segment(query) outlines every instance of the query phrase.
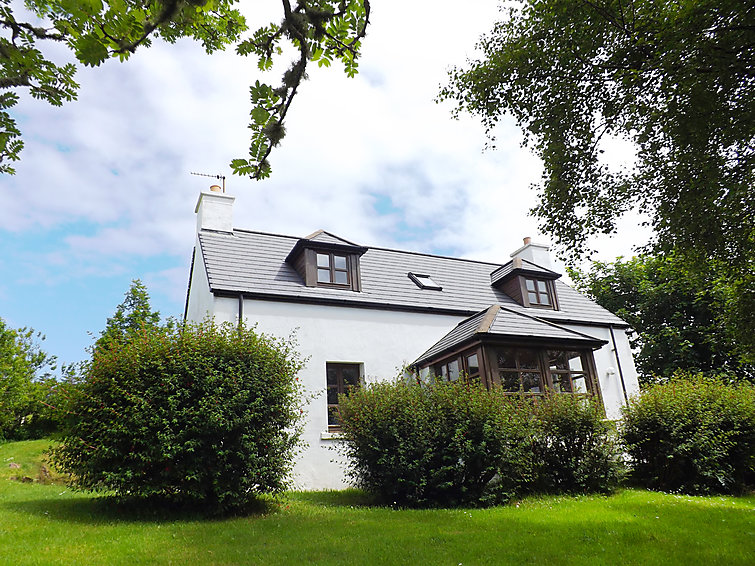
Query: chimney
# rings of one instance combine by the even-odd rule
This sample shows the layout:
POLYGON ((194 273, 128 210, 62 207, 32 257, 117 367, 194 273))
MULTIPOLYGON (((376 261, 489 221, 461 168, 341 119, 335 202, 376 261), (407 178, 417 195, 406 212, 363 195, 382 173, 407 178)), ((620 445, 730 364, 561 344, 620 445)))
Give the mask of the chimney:
POLYGON ((216 185, 210 188, 210 192, 201 192, 194 211, 197 215, 197 231, 204 230, 210 230, 233 233, 233 205, 235 197, 218 191, 219 187, 216 185))
POLYGON ((550 250, 549 246, 544 244, 533 243, 531 237, 525 237, 523 240, 524 245, 511 254, 511 257, 515 259, 524 259, 546 269, 553 270, 553 268, 549 252, 550 250))

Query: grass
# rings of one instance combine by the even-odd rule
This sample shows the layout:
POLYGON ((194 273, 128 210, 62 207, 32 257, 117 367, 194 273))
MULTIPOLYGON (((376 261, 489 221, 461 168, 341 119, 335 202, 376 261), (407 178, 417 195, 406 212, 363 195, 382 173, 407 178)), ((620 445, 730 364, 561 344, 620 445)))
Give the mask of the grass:
POLYGON ((515 505, 486 509, 434 510, 399 510, 370 506, 366 497, 359 491, 290 493, 264 503, 255 515, 222 520, 208 520, 186 514, 171 516, 118 506, 108 499, 72 492, 62 484, 21 483, 10 476, 38 477, 41 454, 49 442, 31 441, 0 445, 0 564, 26 565, 31 564, 268 564, 430 564, 437 565, 516 564, 752 564, 755 553, 755 497, 693 497, 629 490, 610 496, 528 498, 515 505), (9 462, 21 463, 21 469, 9 469, 9 462))

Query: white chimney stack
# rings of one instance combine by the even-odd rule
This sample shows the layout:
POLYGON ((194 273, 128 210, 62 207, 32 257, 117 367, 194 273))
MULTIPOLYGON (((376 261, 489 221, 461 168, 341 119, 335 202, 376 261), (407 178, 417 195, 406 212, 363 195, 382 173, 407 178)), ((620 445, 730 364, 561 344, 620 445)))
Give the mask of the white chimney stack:
POLYGON ((550 254, 550 249, 548 245, 543 244, 533 243, 530 237, 525 237, 523 240, 524 245, 512 253, 510 257, 517 259, 517 258, 526 260, 531 262, 546 269, 553 270, 550 254))
POLYGON ((194 211, 197 215, 197 231, 204 230, 209 230, 233 233, 233 205, 235 197, 218 191, 214 187, 209 188, 213 192, 201 192, 194 211))

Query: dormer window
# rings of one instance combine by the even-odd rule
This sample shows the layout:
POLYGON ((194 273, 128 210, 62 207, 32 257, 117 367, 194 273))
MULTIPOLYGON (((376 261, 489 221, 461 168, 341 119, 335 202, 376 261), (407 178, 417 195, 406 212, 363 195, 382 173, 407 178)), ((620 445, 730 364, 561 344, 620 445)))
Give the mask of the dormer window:
POLYGON ((423 274, 411 273, 411 271, 408 275, 411 280, 421 289, 438 290, 442 290, 442 287, 433 280, 429 275, 423 274))
POLYGON ((545 280, 529 278, 524 278, 528 301, 530 306, 542 306, 552 308, 553 302, 551 298, 550 283, 545 280))
POLYGON ((323 231, 319 231, 307 237, 300 239, 285 259, 297 272, 307 287, 324 287, 342 290, 361 291, 360 271, 360 258, 368 249, 357 245, 323 231))
POLYGON ((349 261, 347 256, 334 253, 316 252, 317 276, 317 284, 329 284, 347 286, 350 284, 349 261))
POLYGON ((522 306, 543 309, 559 310, 559 305, 556 290, 555 280, 559 278, 560 274, 541 267, 526 260, 516 258, 510 262, 502 266, 491 273, 491 285, 502 291, 522 306))

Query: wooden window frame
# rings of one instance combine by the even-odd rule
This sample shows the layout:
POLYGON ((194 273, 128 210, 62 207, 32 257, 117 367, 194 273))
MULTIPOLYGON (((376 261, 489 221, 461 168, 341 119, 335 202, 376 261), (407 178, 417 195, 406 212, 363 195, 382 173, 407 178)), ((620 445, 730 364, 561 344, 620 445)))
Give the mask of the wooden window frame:
POLYGON ((357 376, 357 385, 350 385, 349 387, 361 387, 363 380, 363 364, 352 362, 326 362, 326 418, 329 432, 336 432, 341 430, 341 423, 331 423, 331 410, 340 411, 338 403, 329 403, 328 396, 329 390, 335 388, 328 383, 328 373, 331 369, 336 372, 336 382, 335 387, 337 396, 343 394, 348 394, 347 388, 344 384, 343 375, 344 368, 355 369, 357 376))
MULTIPOLYGON (((560 346, 538 346, 495 344, 487 345, 489 351, 487 357, 490 361, 486 377, 486 386, 501 386, 500 371, 518 371, 521 385, 521 373, 540 373, 540 392, 526 392, 521 390, 506 392, 513 395, 542 396, 549 393, 589 396, 595 397, 602 403, 601 395, 594 363, 594 357, 591 350, 580 348, 560 346), (497 350, 504 348, 512 349, 517 351, 528 350, 535 352, 539 368, 502 368, 498 366, 497 350), (561 370, 551 371, 548 356, 549 351, 579 352, 582 371, 571 371, 561 370), (553 372, 560 375, 569 374, 571 384, 571 374, 582 374, 585 378, 586 392, 563 392, 555 389, 553 379, 553 372)), ((519 366, 519 360, 517 356, 517 366, 519 366)))
POLYGON ((350 265, 350 259, 349 254, 341 253, 330 251, 321 251, 315 250, 315 271, 317 286, 329 286, 345 288, 351 288, 351 283, 352 277, 350 265), (346 273, 346 283, 338 283, 336 280, 336 273, 346 273), (320 281, 319 276, 320 271, 325 271, 327 270, 329 274, 329 281, 320 281), (317 260, 318 256, 324 256, 328 258, 328 266, 321 266, 317 260), (337 268, 335 260, 336 257, 344 259, 345 268, 337 268))
POLYGON ((358 256, 345 251, 316 248, 306 248, 304 256, 305 284, 309 287, 319 287, 337 289, 350 290, 358 292, 361 291, 360 273, 358 256), (318 281, 318 269, 329 269, 329 282, 324 282, 318 281), (335 272, 347 273, 347 283, 335 283, 335 272), (346 269, 335 268, 335 256, 345 258, 346 262, 346 269), (328 266, 320 268, 317 263, 317 255, 328 256, 328 266))
POLYGON ((519 346, 510 345, 512 346, 497 346, 493 348, 493 352, 494 356, 491 356, 492 363, 496 365, 489 378, 496 387, 502 387, 501 373, 517 373, 520 388, 516 391, 506 391, 506 393, 517 394, 523 394, 529 396, 540 396, 545 393, 547 386, 547 379, 543 370, 543 364, 542 353, 539 348, 519 346), (514 367, 501 367, 498 363, 498 350, 507 349, 515 351, 515 363, 514 367), (539 391, 535 392, 523 390, 524 378, 524 374, 534 374, 538 374, 538 383, 539 391), (530 368, 524 367, 521 363, 519 353, 523 351, 531 352, 535 361, 535 368, 530 368))
POLYGON ((523 306, 548 310, 558 310, 558 303, 555 288, 554 280, 545 279, 532 276, 519 275, 520 286, 520 290, 523 306), (530 302, 529 293, 534 291, 527 290, 527 281, 533 281, 535 288, 534 292, 538 298, 538 302, 530 302), (541 295, 546 295, 551 304, 543 304, 540 300, 541 295), (545 292, 540 291, 538 287, 538 283, 543 283, 546 288, 545 292))
POLYGON ((471 349, 467 347, 448 356, 430 366, 431 372, 438 378, 444 381, 457 381, 448 378, 451 373, 449 365, 455 361, 458 365, 458 379, 473 380, 481 379, 484 373, 483 356, 481 348, 475 347, 471 349), (473 356, 477 356, 477 372, 470 372, 469 358, 473 356))

